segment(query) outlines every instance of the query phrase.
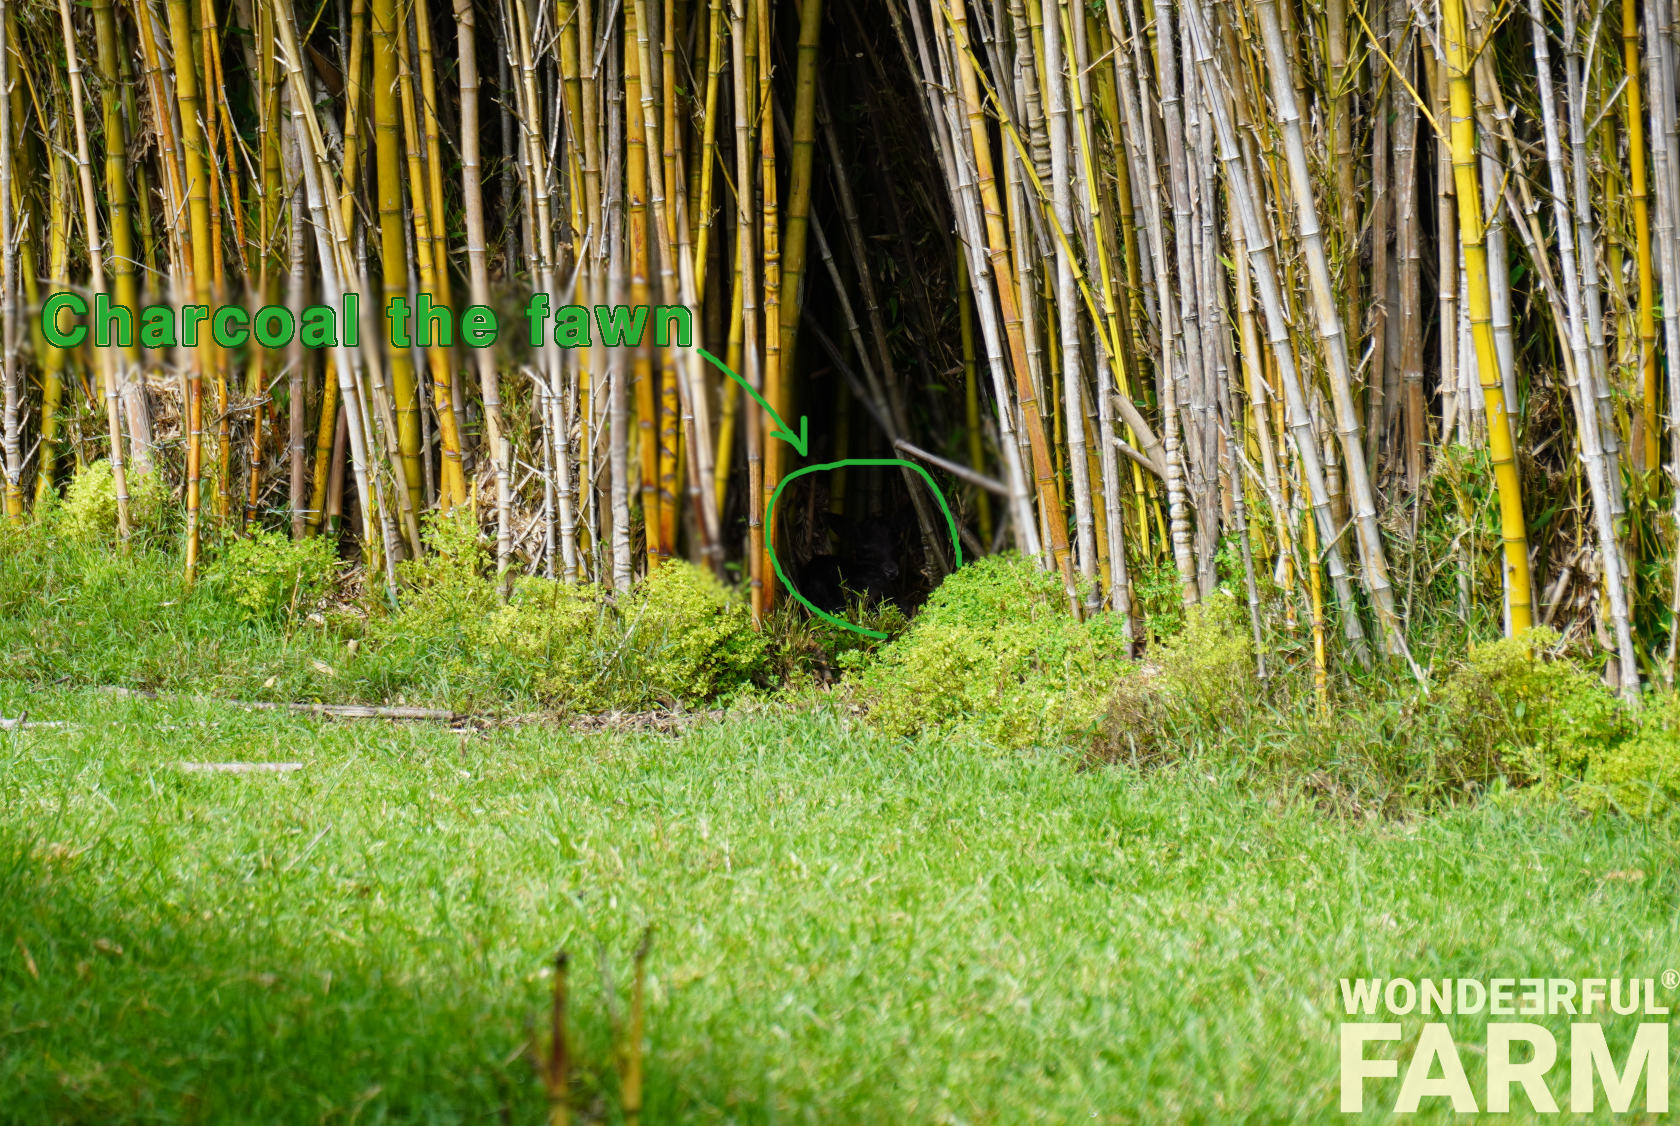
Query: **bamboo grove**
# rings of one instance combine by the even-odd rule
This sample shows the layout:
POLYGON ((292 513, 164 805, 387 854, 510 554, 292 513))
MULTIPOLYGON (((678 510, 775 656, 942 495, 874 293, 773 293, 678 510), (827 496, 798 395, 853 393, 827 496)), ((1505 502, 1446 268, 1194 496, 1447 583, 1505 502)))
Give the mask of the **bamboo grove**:
MULTIPOLYGON (((1404 662, 1429 605, 1519 632, 1543 622, 1599 644, 1624 692, 1673 677, 1680 339, 1680 167, 1675 0, 787 0, 1 0, 0 130, 5 512, 22 522, 83 462, 110 459, 124 537, 136 480, 152 474, 182 498, 187 581, 206 541, 260 523, 340 538, 395 590, 395 562, 422 551, 425 515, 466 508, 495 536, 497 568, 620 587, 676 555, 741 578, 760 618, 782 598, 768 548, 809 555, 815 510, 858 511, 856 471, 772 515, 766 502, 803 459, 773 433, 780 417, 812 420, 810 459, 911 458, 947 484, 969 555, 1014 546, 1061 576, 1074 614, 1110 609, 1142 639, 1140 583, 1166 581, 1186 604, 1210 597, 1225 572, 1246 595, 1253 631, 1300 630, 1321 673, 1336 660, 1404 662), (749 396, 690 348, 392 346, 377 321, 392 296, 495 306, 534 291, 581 306, 683 306, 699 340, 758 392, 749 396), (47 347, 41 302, 65 290, 121 303, 337 305, 345 292, 366 295, 358 347, 47 347), (1445 514, 1451 542, 1421 543, 1445 514)), ((903 537, 931 585, 954 559, 931 496, 913 475, 887 470, 868 486, 915 517, 903 537)))

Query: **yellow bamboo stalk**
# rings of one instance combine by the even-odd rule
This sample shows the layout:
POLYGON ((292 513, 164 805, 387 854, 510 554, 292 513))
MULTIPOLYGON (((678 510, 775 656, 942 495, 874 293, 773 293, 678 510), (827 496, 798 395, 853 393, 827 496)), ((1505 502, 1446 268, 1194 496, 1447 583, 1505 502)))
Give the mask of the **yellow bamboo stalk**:
MULTIPOLYGON (((257 271, 254 287, 256 303, 267 303, 272 295, 272 283, 279 266, 274 253, 276 223, 283 205, 279 142, 279 85, 274 69, 273 7, 264 5, 256 11, 256 86, 254 97, 258 113, 258 156, 261 177, 256 199, 257 271)), ((243 527, 256 518, 260 501, 264 418, 268 405, 265 394, 269 349, 253 347, 247 371, 246 394, 254 403, 246 502, 241 522, 243 527)), ((293 464, 290 495, 294 536, 300 535, 304 527, 301 466, 293 464)), ((301 449, 303 380, 301 369, 293 369, 290 392, 291 414, 301 449)))
POLYGON ((362 116, 363 72, 366 62, 366 46, 367 0, 351 0, 349 70, 345 78, 345 122, 343 136, 343 158, 340 181, 340 210, 343 230, 353 230, 355 197, 361 163, 359 155, 362 116))
MULTIPOLYGON (((694 245, 695 297, 697 303, 704 303, 713 213, 714 168, 717 162, 717 123, 720 79, 724 66, 723 54, 725 26, 722 0, 710 0, 710 19, 707 73, 702 130, 698 202, 694 216, 697 226, 694 245)), ((727 448, 719 443, 720 456, 726 454, 727 448)), ((719 465, 726 465, 725 455, 717 458, 719 465)), ((721 510, 723 492, 720 487, 718 501, 721 510)), ((725 469, 718 469, 719 478, 727 476, 725 469)))
MULTIPOLYGON (((10 523, 21 526, 24 516, 21 439, 24 386, 17 350, 17 288, 19 277, 13 227, 26 221, 21 208, 14 203, 23 197, 14 153, 25 147, 13 144, 14 121, 19 131, 24 127, 13 111, 18 102, 11 96, 15 88, 10 73, 15 58, 11 43, 15 23, 10 5, 0 15, 0 99, 0 162, 0 231, 0 345, 0 365, 4 370, 3 435, 0 440, 4 479, 4 512, 10 523)), ((43 457, 41 479, 49 475, 43 457)))
MULTIPOLYGON (((189 0, 168 0, 169 32, 175 66, 175 92, 179 107, 190 254, 187 287, 200 305, 212 304, 212 239, 209 212, 209 176, 206 166, 208 153, 200 120, 201 96, 192 47, 189 0)), ((210 360, 210 343, 202 334, 189 368, 186 427, 188 436, 186 475, 187 527, 184 565, 186 582, 194 581, 199 556, 203 431, 202 377, 210 360)))
MULTIPOLYGON (((49 162, 48 284, 55 291, 67 290, 70 224, 68 210, 71 186, 63 153, 67 147, 59 136, 55 143, 46 147, 49 162)), ((42 348, 38 353, 42 358, 43 396, 41 430, 41 450, 37 480, 36 499, 38 505, 52 489, 59 443, 64 385, 62 376, 68 352, 61 348, 42 348)), ((33 290, 33 271, 22 273, 26 286, 33 290)), ((14 181, 14 193, 21 196, 22 186, 14 181)), ((15 515, 23 515, 20 504, 15 515)))
MULTIPOLYGON (((679 296, 675 269, 679 236, 676 200, 685 189, 677 174, 678 104, 675 58, 675 28, 680 17, 675 0, 668 0, 664 20, 660 80, 655 92, 660 111, 659 122, 663 171, 659 204, 664 216, 660 250, 662 303, 677 304, 679 296)), ((668 555, 676 551, 684 461, 684 449, 676 351, 668 348, 661 352, 660 421, 660 490, 661 544, 668 555)), ((651 21, 637 23, 644 51, 651 36, 651 21)), ((652 8, 648 0, 637 0, 638 8, 652 8)), ((651 75, 651 53, 644 55, 651 75)))
MULTIPOLYGON (((225 131, 222 126, 226 95, 219 69, 220 54, 213 0, 200 0, 197 43, 202 56, 203 114, 211 247, 212 291, 217 301, 227 292, 223 226, 223 210, 233 210, 238 218, 235 204, 224 209, 218 149, 225 131)), ((210 355, 214 370, 215 411, 217 420, 215 502, 217 519, 224 523, 231 517, 232 442, 228 353, 212 343, 210 355)))
POLYGON ((823 0, 802 0, 797 51, 787 218, 782 239, 783 288, 789 296, 790 311, 781 324, 781 354, 783 363, 791 368, 794 361, 799 329, 799 320, 806 263, 815 133, 816 72, 823 0))
MULTIPOLYGON (((414 0, 418 72, 421 82, 419 110, 424 146, 424 191, 418 179, 410 187, 415 199, 417 239, 420 221, 425 221, 431 250, 424 260, 431 272, 422 272, 422 291, 429 291, 437 304, 452 308, 449 272, 444 191, 444 157, 437 108, 436 62, 427 0, 414 0)), ((444 477, 455 505, 468 504, 468 491, 463 468, 463 450, 456 404, 459 391, 455 383, 453 356, 448 348, 436 347, 427 356, 433 379, 434 410, 437 415, 444 460, 444 477)))
MULTIPOLYGON (((421 292, 432 295, 436 303, 448 306, 447 269, 433 259, 443 245, 433 234, 433 215, 428 172, 418 145, 421 134, 415 102, 407 36, 398 34, 398 81, 415 238, 414 248, 421 292)), ((450 352, 435 341, 424 350, 433 390, 433 408, 438 421, 443 470, 439 494, 439 507, 445 513, 467 501, 459 433, 453 402, 450 352)), ((416 321, 411 328, 417 334, 422 326, 416 321)), ((436 132, 434 127, 431 141, 436 144, 436 132)))
MULTIPOLYGON (((396 39, 401 32, 397 22, 396 0, 372 0, 370 7, 372 48, 372 99, 376 173, 376 201, 379 226, 383 299, 387 308, 394 298, 407 298, 407 245, 403 207, 403 153, 399 136, 398 61, 396 39)), ((398 485, 407 493, 409 511, 422 512, 421 429, 416 375, 408 349, 394 346, 388 349, 388 368, 402 478, 398 485)))
MULTIPOLYGON (((627 205, 629 219, 630 303, 639 307, 649 303, 647 196, 648 192, 647 145, 643 116, 640 112, 642 79, 636 40, 637 6, 625 4, 624 57, 627 205)), ((648 568, 656 567, 669 554, 661 540, 662 527, 658 482, 659 458, 656 399, 650 350, 639 345, 634 352, 631 385, 633 390, 638 436, 638 465, 648 568)))
MULTIPOLYGON (((71 97, 71 110, 75 139, 75 160, 83 207, 83 225, 89 261, 90 287, 96 296, 105 292, 104 258, 91 165, 88 132, 84 110, 82 73, 76 46, 69 0, 58 0, 66 59, 67 81, 71 97)), ((126 553, 131 530, 129 504, 118 409, 117 368, 109 349, 96 349, 105 392, 107 425, 110 445, 109 460, 113 475, 119 537, 126 553)))
MULTIPOLYGON (((105 138, 105 184, 111 231, 113 295, 116 304, 137 310, 140 303, 132 214, 133 202, 128 182, 126 150, 127 129, 119 105, 117 24, 110 0, 94 0, 94 12, 97 44, 96 65, 101 81, 102 119, 105 138)), ((132 384, 140 369, 140 353, 135 346, 119 348, 118 387, 130 428, 130 466, 137 475, 151 473, 150 422, 143 395, 132 384)))
MULTIPOLYGON (((1318 546, 1316 522, 1310 515, 1303 522, 1304 547, 1306 554, 1305 564, 1308 569, 1313 650, 1315 695, 1320 715, 1324 715, 1328 707, 1328 671, 1322 573, 1318 558, 1318 546)), ((1307 504, 1310 509, 1310 496, 1307 504)))
POLYGON ((1622 0, 1622 36, 1624 71, 1627 85, 1624 92, 1626 125, 1628 136, 1630 185, 1636 238, 1638 322, 1642 379, 1642 403, 1644 468, 1652 469, 1660 465, 1659 373, 1656 359, 1653 266, 1649 209, 1649 192, 1645 151, 1645 130, 1640 81, 1639 40, 1636 0, 1622 0))
MULTIPOLYGON (((154 15, 150 8, 143 6, 137 11, 136 25, 139 31, 142 65, 154 120, 168 122, 172 120, 163 75, 163 64, 154 29, 154 15)), ((185 195, 182 161, 175 142, 175 129, 170 126, 157 129, 157 140, 163 171, 161 187, 165 206, 171 216, 179 216, 185 195)), ((183 259, 180 222, 166 223, 169 251, 172 262, 180 263, 183 259)))
MULTIPOLYGON (((756 28, 758 6, 742 0, 730 0, 732 61, 734 72, 736 196, 737 269, 741 272, 742 348, 740 370, 753 388, 761 390, 763 385, 758 348, 758 277, 753 244, 756 206, 751 146, 755 117, 751 92, 755 87, 754 75, 759 61, 756 28)), ((755 628, 762 625, 765 607, 763 592, 763 514, 762 433, 758 423, 761 412, 753 401, 742 406, 747 472, 747 550, 750 602, 755 628)))
MULTIPOLYGON (((758 110, 760 153, 761 256, 764 264, 762 309, 764 322, 763 395, 770 408, 785 419, 789 401, 781 354, 781 315, 782 267, 773 119, 774 101, 772 86, 772 35, 769 0, 756 0, 758 55, 758 110)), ((762 503, 767 505, 781 478, 786 444, 769 436, 777 424, 769 411, 761 415, 763 462, 762 503)), ((764 542, 760 565, 761 613, 775 606, 777 582, 768 555, 775 533, 772 511, 764 512, 764 542)))
MULTIPOLYGON (((437 107, 436 62, 427 0, 414 0, 414 17, 418 55, 418 70, 421 81, 421 99, 419 107, 424 141, 426 169, 425 187, 428 203, 434 272, 432 294, 439 303, 449 306, 451 294, 447 258, 446 214, 443 185, 443 153, 437 107)), ((421 188, 416 184, 412 190, 418 194, 421 188)))
MULTIPOLYGON (((557 7, 559 30, 559 61, 567 157, 569 221, 573 247, 572 260, 583 270, 578 257, 584 253, 578 238, 593 238, 585 174, 588 161, 583 142, 583 56, 580 49, 581 17, 577 0, 561 0, 557 7)), ((593 426, 593 387, 594 349, 583 349, 571 355, 577 366, 577 406, 574 414, 580 427, 579 464, 580 499, 585 518, 579 524, 583 558, 589 558, 598 540, 593 470, 596 448, 593 426)))
POLYGON ((329 355, 324 364, 321 407, 317 435, 311 499, 306 518, 307 527, 312 534, 322 526, 327 501, 329 477, 332 469, 331 461, 339 406, 334 357, 329 355))
MULTIPOLYGON (((718 511, 722 512, 726 503, 740 400, 739 385, 733 380, 725 379, 723 385, 714 477, 718 511)), ((743 317, 743 277, 741 265, 738 261, 733 276, 730 322, 726 358, 727 365, 734 371, 741 372, 744 338, 743 317)))
POLYGON ((1485 250, 1470 71, 1463 11, 1460 0, 1440 0, 1450 115, 1450 150, 1458 201, 1458 225, 1466 275, 1470 323, 1487 423, 1489 447, 1499 499, 1510 635, 1526 633, 1532 626, 1532 596, 1526 527, 1523 511, 1520 479, 1515 461, 1512 431, 1507 415, 1491 324, 1491 302, 1485 250))

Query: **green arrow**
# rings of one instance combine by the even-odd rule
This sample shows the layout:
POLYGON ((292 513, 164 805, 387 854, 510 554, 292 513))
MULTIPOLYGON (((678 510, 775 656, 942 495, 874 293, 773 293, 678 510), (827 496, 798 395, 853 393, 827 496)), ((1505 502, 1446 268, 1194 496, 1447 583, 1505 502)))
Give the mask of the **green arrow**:
POLYGON ((763 397, 747 380, 731 369, 721 360, 703 348, 696 347, 696 352, 741 386, 775 422, 778 428, 770 432, 770 437, 785 440, 802 458, 808 455, 808 419, 804 416, 799 417, 799 427, 796 435, 787 424, 769 405, 763 397))

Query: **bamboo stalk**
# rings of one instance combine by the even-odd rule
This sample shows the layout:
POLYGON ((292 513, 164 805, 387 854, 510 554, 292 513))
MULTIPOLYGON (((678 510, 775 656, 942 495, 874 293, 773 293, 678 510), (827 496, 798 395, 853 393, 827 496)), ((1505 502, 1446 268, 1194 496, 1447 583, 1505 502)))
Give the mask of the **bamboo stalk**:
MULTIPOLYGON (((72 107, 72 117, 75 139, 75 159, 82 197, 84 229, 87 246, 92 289, 95 294, 106 292, 102 240, 89 152, 88 132, 83 104, 82 73, 76 48, 69 0, 59 0, 59 5, 72 107)), ((118 370, 109 349, 96 349, 105 392, 110 462, 114 482, 119 538, 126 550, 130 534, 129 496, 119 414, 118 370)))
MULTIPOLYGON (((1250 267, 1262 300, 1270 347, 1283 389, 1291 431, 1310 506, 1323 541, 1321 554, 1332 578, 1332 586, 1342 613, 1345 640, 1351 652, 1362 661, 1366 659, 1364 634, 1357 615, 1351 587, 1337 539, 1341 532, 1330 510, 1318 442, 1300 381, 1295 357, 1291 349, 1282 299, 1278 288, 1273 245, 1261 222, 1253 183, 1241 163, 1234 130, 1222 99, 1213 97, 1208 104, 1218 139, 1220 160, 1224 164, 1226 184, 1243 229, 1250 267)), ((1214 58, 1199 8, 1193 4, 1185 9, 1197 65, 1210 88, 1217 89, 1214 58)), ((1308 558, 1316 577, 1317 553, 1309 540, 1308 558)))
MULTIPOLYGON (((190 253, 183 288, 192 293, 197 304, 211 305, 212 256, 207 161, 209 155, 200 118, 201 96, 193 53, 188 0, 168 0, 168 37, 173 48, 175 95, 179 112, 181 162, 188 223, 186 232, 190 253)), ((203 433, 203 374, 214 361, 209 344, 202 342, 191 351, 185 412, 188 441, 186 460, 187 533, 184 564, 187 583, 194 581, 199 555, 203 433)))
MULTIPOLYGON (((403 158, 400 129, 397 38, 399 34, 396 0, 372 0, 369 5, 372 48, 372 112, 375 159, 375 185, 383 300, 387 308, 394 299, 408 299, 408 282, 405 264, 408 234, 405 225, 403 158)), ((418 391, 412 358, 407 348, 391 346, 386 357, 391 400, 396 422, 395 437, 401 468, 397 486, 406 493, 408 509, 422 510, 420 452, 421 442, 418 391)), ((410 549, 418 553, 419 543, 410 543, 410 549)))
POLYGON ((1487 264, 1475 153, 1475 131, 1463 10, 1458 0, 1441 0, 1441 23, 1451 115, 1451 152, 1458 202, 1458 228, 1468 282, 1469 310, 1479 378, 1487 417, 1489 446, 1500 504, 1509 633, 1523 634, 1532 627, 1532 602, 1527 535, 1521 493, 1490 320, 1487 264))
MULTIPOLYGON (((472 0, 455 0, 454 6, 457 34, 463 206, 470 298, 474 305, 488 306, 490 302, 480 148, 479 81, 476 51, 476 20, 472 0)), ((474 349, 484 415, 485 438, 492 474, 496 483, 496 550, 498 589, 505 594, 512 552, 508 488, 509 468, 503 456, 504 434, 499 378, 494 356, 486 349, 474 349)))
MULTIPOLYGON (((1048 519, 1048 541, 1054 566, 1061 573, 1068 602, 1077 614, 1080 608, 1065 524, 1054 500, 1056 493, 1050 451, 1044 432, 1043 421, 1027 364, 1020 309, 1010 285, 1009 249, 992 165, 989 137, 978 93, 978 64, 968 46, 966 21, 959 12, 946 7, 943 11, 956 50, 961 103, 966 112, 986 230, 986 241, 993 275, 1000 280, 995 291, 1010 352, 1010 366, 1015 375, 1016 397, 1032 460, 1039 504, 1054 518, 1048 519)), ((938 18, 937 0, 930 0, 938 18)))
MULTIPOLYGON (((0 367, 4 401, 0 432, 4 465, 4 509, 9 522, 20 525, 24 519, 21 414, 23 407, 23 381, 19 363, 17 341, 17 293, 19 273, 14 238, 14 151, 12 109, 12 11, 9 3, 0 14, 0 367)), ((51 444, 43 432, 42 472, 39 477, 43 490, 51 485, 51 444)), ((48 418, 44 403, 43 418, 48 418)))
POLYGON ((1362 578, 1375 607, 1386 648, 1392 656, 1406 653, 1404 629, 1394 602, 1353 391, 1353 377, 1343 324, 1313 198, 1299 110, 1290 84, 1275 0, 1257 0, 1256 7, 1267 55, 1273 97, 1283 129, 1285 154, 1294 191, 1298 235, 1304 248, 1319 335, 1328 360, 1328 380, 1352 505, 1362 578))
MULTIPOLYGON (((759 216, 762 231, 759 248, 763 263, 763 394, 771 411, 760 412, 762 475, 760 504, 767 506, 781 479, 785 444, 771 438, 775 415, 786 417, 790 406, 788 383, 781 350, 782 259, 772 85, 772 29, 770 0, 755 0, 756 19, 759 140, 759 216)), ((762 556, 760 563, 760 612, 767 612, 776 604, 776 579, 768 554, 775 536, 774 514, 765 508, 762 556)))
MULTIPOLYGON (((96 68, 101 85, 102 127, 105 143, 105 185, 110 231, 112 290, 115 303, 134 311, 140 307, 130 190, 127 169, 127 128, 120 109, 116 18, 110 0, 93 0, 96 45, 96 68)), ((129 434, 129 461, 135 473, 142 476, 152 473, 152 444, 151 417, 145 394, 138 380, 140 366, 138 349, 132 346, 121 348, 115 358, 117 388, 129 434)))
POLYGON ((1546 155, 1557 218, 1557 233, 1567 305, 1568 338, 1573 362, 1565 366, 1575 402, 1579 448, 1592 496, 1595 525, 1603 560, 1602 579, 1616 641, 1623 691, 1631 698, 1638 695, 1639 673, 1632 639, 1626 580, 1614 527, 1615 510, 1610 479, 1619 476, 1616 460, 1604 446, 1600 429, 1602 418, 1593 388, 1598 368, 1589 349, 1586 325, 1588 320, 1575 255, 1575 234, 1587 232, 1571 230, 1560 145, 1552 95, 1549 52, 1539 0, 1529 0, 1531 27, 1540 92, 1546 155))
POLYGON ((1646 157, 1646 143, 1640 81, 1638 17, 1636 0, 1622 0, 1621 7, 1624 75, 1627 83, 1624 94, 1624 119, 1627 131, 1630 184, 1636 239, 1636 278, 1638 290, 1638 328, 1642 399, 1640 404, 1642 469, 1654 469, 1659 465, 1661 424, 1659 418, 1660 392, 1656 351, 1655 302, 1646 157))
MULTIPOLYGON (((315 235, 323 302, 330 306, 340 306, 346 287, 343 280, 356 275, 338 198, 328 195, 330 178, 326 146, 314 110, 290 11, 282 11, 276 22, 282 61, 286 74, 293 135, 300 151, 303 181, 315 235)), ((381 486, 374 475, 369 453, 374 442, 364 411, 362 389, 358 384, 358 354, 345 344, 342 332, 332 354, 344 416, 367 549, 373 550, 373 529, 377 526, 382 533, 387 595, 396 600, 396 564, 400 535, 387 515, 381 486)))

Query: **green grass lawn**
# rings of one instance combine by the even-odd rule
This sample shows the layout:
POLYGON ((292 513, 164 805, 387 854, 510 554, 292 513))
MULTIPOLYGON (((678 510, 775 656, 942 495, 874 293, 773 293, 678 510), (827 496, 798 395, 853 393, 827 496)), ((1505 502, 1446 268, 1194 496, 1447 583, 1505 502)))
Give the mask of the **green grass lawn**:
MULTIPOLYGON (((830 707, 734 717, 682 735, 576 735, 545 725, 463 735, 436 727, 324 721, 209 704, 129 699, 0 683, 0 712, 74 725, 0 733, 0 1118, 7 1122, 541 1122, 546 1101, 523 1048, 544 1019, 552 953, 570 951, 576 1106, 583 1121, 619 1121, 608 991, 623 1008, 633 945, 650 923, 646 1122, 792 1123, 1337 1122, 1340 976, 1657 975, 1680 959, 1675 841, 1669 830, 1497 802, 1412 822, 1348 824, 1202 767, 1081 769, 1067 755, 884 740, 830 707), (291 774, 202 775, 179 770, 180 761, 298 761, 291 774)), ((1396 1090, 1389 1080, 1370 1084, 1373 1122, 1396 1090)), ((1553 1081, 1567 1105, 1567 1065, 1553 1081)))

